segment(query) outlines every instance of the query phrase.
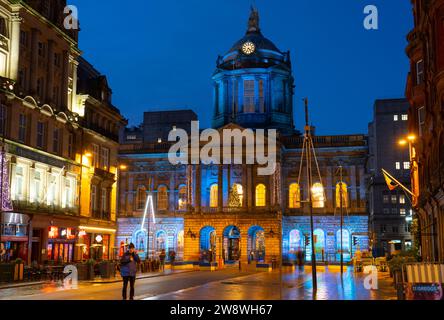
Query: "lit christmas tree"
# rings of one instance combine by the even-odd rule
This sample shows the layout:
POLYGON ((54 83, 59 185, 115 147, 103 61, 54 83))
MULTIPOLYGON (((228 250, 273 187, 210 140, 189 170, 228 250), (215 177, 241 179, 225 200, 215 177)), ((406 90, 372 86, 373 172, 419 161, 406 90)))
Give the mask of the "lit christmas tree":
POLYGON ((233 187, 235 188, 231 188, 230 192, 229 203, 229 207, 240 207, 242 206, 241 202, 237 188, 238 187, 233 187))
POLYGON ((1 189, 1 198, 2 212, 8 212, 13 211, 12 203, 10 197, 10 193, 9 178, 7 160, 4 152, 0 152, 0 163, 1 169, 0 167, 1 173, 0 179, 1 189))

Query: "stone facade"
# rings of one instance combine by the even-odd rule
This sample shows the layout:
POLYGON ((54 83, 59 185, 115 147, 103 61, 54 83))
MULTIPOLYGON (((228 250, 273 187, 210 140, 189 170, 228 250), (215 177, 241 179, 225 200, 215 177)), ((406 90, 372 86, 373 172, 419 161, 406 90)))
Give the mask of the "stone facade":
MULTIPOLYGON (((157 255, 164 246, 157 239, 157 231, 169 225, 171 238, 182 240, 173 233, 183 231, 184 250, 182 260, 227 263, 235 261, 270 263, 274 261, 289 260, 288 235, 290 228, 299 229, 306 233, 306 220, 310 212, 307 200, 311 187, 305 175, 306 167, 301 165, 304 137, 293 127, 293 82, 289 53, 283 53, 260 33, 257 12, 253 11, 246 36, 233 47, 226 56, 218 58, 217 69, 213 76, 216 87, 213 126, 220 134, 223 130, 238 130, 234 136, 242 135, 244 128, 259 129, 276 129, 278 133, 276 159, 276 169, 272 175, 258 175, 259 164, 205 164, 201 163, 173 165, 167 160, 171 144, 162 140, 155 144, 144 140, 143 136, 134 128, 126 131, 137 139, 132 143, 126 138, 120 152, 120 162, 123 167, 119 184, 119 199, 118 240, 135 239, 134 232, 139 229, 144 216, 148 218, 150 213, 145 204, 149 195, 153 196, 156 223, 149 239, 154 240, 153 255, 157 255), (244 44, 252 50, 251 42, 255 43, 253 52, 246 50, 244 44), (175 229, 170 222, 178 223, 175 229), (233 83, 239 84, 238 88, 233 87, 233 83)), ((365 135, 346 135, 342 136, 313 136, 321 176, 316 175, 315 182, 321 184, 322 204, 312 210, 318 226, 327 233, 325 254, 334 254, 337 247, 337 238, 328 234, 337 230, 337 218, 340 213, 339 204, 339 182, 338 167, 342 165, 344 190, 344 228, 350 232, 343 242, 351 248, 352 234, 360 235, 360 249, 368 250, 365 177, 365 166, 367 151, 367 139, 365 135)), ((247 147, 233 151, 245 159, 247 147)), ((169 123, 163 123, 166 129, 177 127, 176 120, 169 123)), ((231 146, 235 143, 231 140, 222 144, 231 146)), ((201 142, 198 151, 205 147, 205 142, 201 142)))

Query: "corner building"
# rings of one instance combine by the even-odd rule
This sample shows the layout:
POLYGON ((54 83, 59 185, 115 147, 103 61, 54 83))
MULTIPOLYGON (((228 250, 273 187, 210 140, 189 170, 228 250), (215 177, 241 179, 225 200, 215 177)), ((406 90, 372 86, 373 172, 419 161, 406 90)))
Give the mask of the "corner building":
MULTIPOLYGON (((228 264, 239 261, 265 263, 282 258, 284 262, 292 262, 298 249, 304 250, 309 261, 309 247, 305 245, 305 237, 310 235, 309 208, 306 202, 309 188, 305 175, 298 179, 304 137, 293 126, 293 103, 294 83, 289 52, 282 52, 269 40, 263 36, 259 26, 259 13, 252 10, 246 34, 223 56, 218 57, 216 70, 213 75, 214 99, 213 128, 220 132, 224 129, 278 129, 276 173, 269 176, 258 175, 258 165, 243 164, 173 165, 168 161, 168 152, 171 144, 160 139, 155 143, 144 140, 143 127, 127 129, 123 137, 119 159, 123 168, 120 183, 117 243, 133 241, 140 252, 147 252, 148 238, 150 256, 158 254, 162 249, 175 250, 179 259, 186 261, 211 261, 228 264), (145 211, 147 194, 153 194, 156 223, 146 215, 145 225, 141 225, 145 211)), ((366 213, 365 184, 365 165, 367 150, 367 136, 358 134, 339 136, 315 136, 314 140, 322 178, 321 188, 326 192, 317 193, 314 213, 316 254, 320 261, 339 262, 340 217, 337 167, 342 164, 345 198, 343 243, 346 261, 358 247, 362 250, 368 249, 368 217, 366 213)), ((182 128, 177 122, 164 123, 171 130, 182 128)))

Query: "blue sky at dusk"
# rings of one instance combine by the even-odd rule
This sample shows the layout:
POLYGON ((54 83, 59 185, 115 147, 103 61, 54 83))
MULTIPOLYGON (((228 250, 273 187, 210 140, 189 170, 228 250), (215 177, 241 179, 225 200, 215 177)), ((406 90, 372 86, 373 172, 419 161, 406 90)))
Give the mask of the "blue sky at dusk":
MULTIPOLYGON (((227 0, 221 1, 205 0, 133 1, 125 3, 119 0, 72 0, 68 2, 78 7, 81 26, 79 45, 86 58, 101 72, 106 75, 113 90, 113 102, 132 125, 139 125, 144 111, 176 109, 186 107, 193 109, 198 115, 204 128, 210 126, 213 107, 213 95, 211 77, 215 69, 217 56, 225 54, 235 42, 245 34, 251 0, 227 0)), ((303 118, 303 97, 309 97, 311 110, 311 121, 317 128, 317 134, 367 133, 367 124, 371 119, 374 99, 403 97, 408 69, 408 60, 405 54, 406 36, 414 25, 409 0, 338 0, 334 1, 290 0, 256 0, 255 5, 259 10, 262 33, 276 44, 282 52, 290 49, 296 86, 294 99, 296 128, 302 129, 303 118), (379 31, 368 31, 363 28, 364 15, 363 10, 370 3, 379 8, 379 31)))

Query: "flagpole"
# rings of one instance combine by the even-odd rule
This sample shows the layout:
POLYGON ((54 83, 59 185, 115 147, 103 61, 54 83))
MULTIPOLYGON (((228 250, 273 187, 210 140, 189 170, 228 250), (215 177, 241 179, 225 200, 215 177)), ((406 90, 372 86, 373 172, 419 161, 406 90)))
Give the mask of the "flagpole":
POLYGON ((384 175, 385 175, 396 182, 397 184, 412 196, 414 197, 415 195, 405 186, 395 178, 388 173, 385 169, 381 169, 384 175))

